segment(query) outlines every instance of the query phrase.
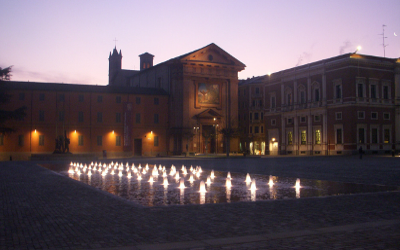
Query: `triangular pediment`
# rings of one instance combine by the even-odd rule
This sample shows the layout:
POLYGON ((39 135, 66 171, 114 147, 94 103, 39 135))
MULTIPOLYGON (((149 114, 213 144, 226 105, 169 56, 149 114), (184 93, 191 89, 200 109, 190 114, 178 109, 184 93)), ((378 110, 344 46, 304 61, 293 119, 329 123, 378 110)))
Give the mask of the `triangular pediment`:
POLYGON ((199 119, 199 118, 206 119, 211 119, 216 118, 218 119, 222 117, 223 116, 214 110, 212 109, 208 109, 196 115, 195 117, 199 119))
POLYGON ((216 45, 214 43, 192 52, 184 55, 179 58, 181 62, 188 63, 195 63, 208 64, 226 66, 231 66, 236 67, 240 69, 244 69, 245 65, 241 62, 216 45))

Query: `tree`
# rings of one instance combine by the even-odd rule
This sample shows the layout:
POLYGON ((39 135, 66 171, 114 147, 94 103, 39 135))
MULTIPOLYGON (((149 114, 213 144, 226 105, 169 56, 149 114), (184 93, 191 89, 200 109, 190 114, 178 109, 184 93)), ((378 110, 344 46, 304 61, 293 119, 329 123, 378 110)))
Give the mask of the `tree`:
POLYGON ((243 129, 242 128, 235 125, 236 124, 238 124, 234 121, 232 121, 231 124, 227 124, 230 125, 218 131, 224 135, 225 142, 226 148, 226 156, 229 157, 230 147, 230 139, 235 137, 239 137, 242 133, 243 129))
MULTIPOLYGON (((6 125, 6 122, 10 120, 22 120, 26 115, 26 107, 24 106, 22 107, 21 107, 11 111, 7 110, 0 109, 0 134, 5 135, 3 134, 8 134, 16 131, 15 130, 15 129, 6 125)), ((5 81, 9 81, 11 77, 11 70, 12 66, 5 68, 0 68, 0 105, 5 104, 9 102, 11 97, 12 96, 7 93, 7 87, 5 81)))

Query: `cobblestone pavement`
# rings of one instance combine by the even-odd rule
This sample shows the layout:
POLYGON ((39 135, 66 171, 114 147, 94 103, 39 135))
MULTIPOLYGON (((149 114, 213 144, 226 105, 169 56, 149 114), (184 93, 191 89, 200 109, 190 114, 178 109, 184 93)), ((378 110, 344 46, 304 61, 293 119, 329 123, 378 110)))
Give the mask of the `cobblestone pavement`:
MULTIPOLYGON (((41 162, 0 162, 0 249, 349 249, 397 249, 400 244, 400 192, 375 193, 314 198, 251 202, 160 207, 152 208, 143 207, 53 172, 37 165, 41 162)), ((184 165, 200 165, 204 168, 237 172, 351 182, 400 186, 400 158, 366 156, 361 160, 354 156, 344 157, 281 157, 271 158, 189 159, 180 158, 132 159, 133 162, 184 165)))

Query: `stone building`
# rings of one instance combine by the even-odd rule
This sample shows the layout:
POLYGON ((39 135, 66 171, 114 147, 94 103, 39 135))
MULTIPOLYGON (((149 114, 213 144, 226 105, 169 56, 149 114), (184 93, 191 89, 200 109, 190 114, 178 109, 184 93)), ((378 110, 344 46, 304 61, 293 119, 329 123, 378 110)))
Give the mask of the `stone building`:
POLYGON ((241 146, 246 148, 252 154, 330 155, 355 153, 360 147, 368 153, 389 153, 394 149, 400 150, 400 60, 350 53, 266 75, 239 82, 239 124, 248 131, 241 140, 241 146))
MULTIPOLYGON (((56 145, 55 139, 65 134, 70 140, 69 151, 75 154, 93 154, 99 156, 105 151, 109 157, 138 155, 151 156, 188 153, 221 153, 227 150, 225 139, 219 129, 237 125, 237 107, 238 73, 246 66, 213 43, 192 52, 171 59, 153 66, 154 56, 146 52, 140 55, 140 70, 130 70, 122 69, 122 53, 115 48, 109 56, 109 86, 100 86, 23 82, 5 82, 1 83, 12 96, 11 102, 0 108, 11 110, 23 106, 27 106, 27 115, 23 121, 10 121, 9 125, 13 126, 18 132, 8 135, 0 135, 0 159, 5 160, 11 155, 16 159, 28 159, 33 154, 53 153, 56 145)), ((239 151, 238 139, 231 138, 229 151, 239 151)))

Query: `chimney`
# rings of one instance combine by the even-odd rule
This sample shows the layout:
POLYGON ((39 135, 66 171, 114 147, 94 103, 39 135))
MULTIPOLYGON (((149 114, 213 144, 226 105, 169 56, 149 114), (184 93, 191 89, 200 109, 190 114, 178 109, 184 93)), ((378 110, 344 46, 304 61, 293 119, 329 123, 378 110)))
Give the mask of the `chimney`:
POLYGON ((139 55, 140 59, 140 69, 141 71, 145 69, 149 68, 153 66, 153 61, 154 55, 151 54, 147 52, 143 53, 144 54, 139 55))

